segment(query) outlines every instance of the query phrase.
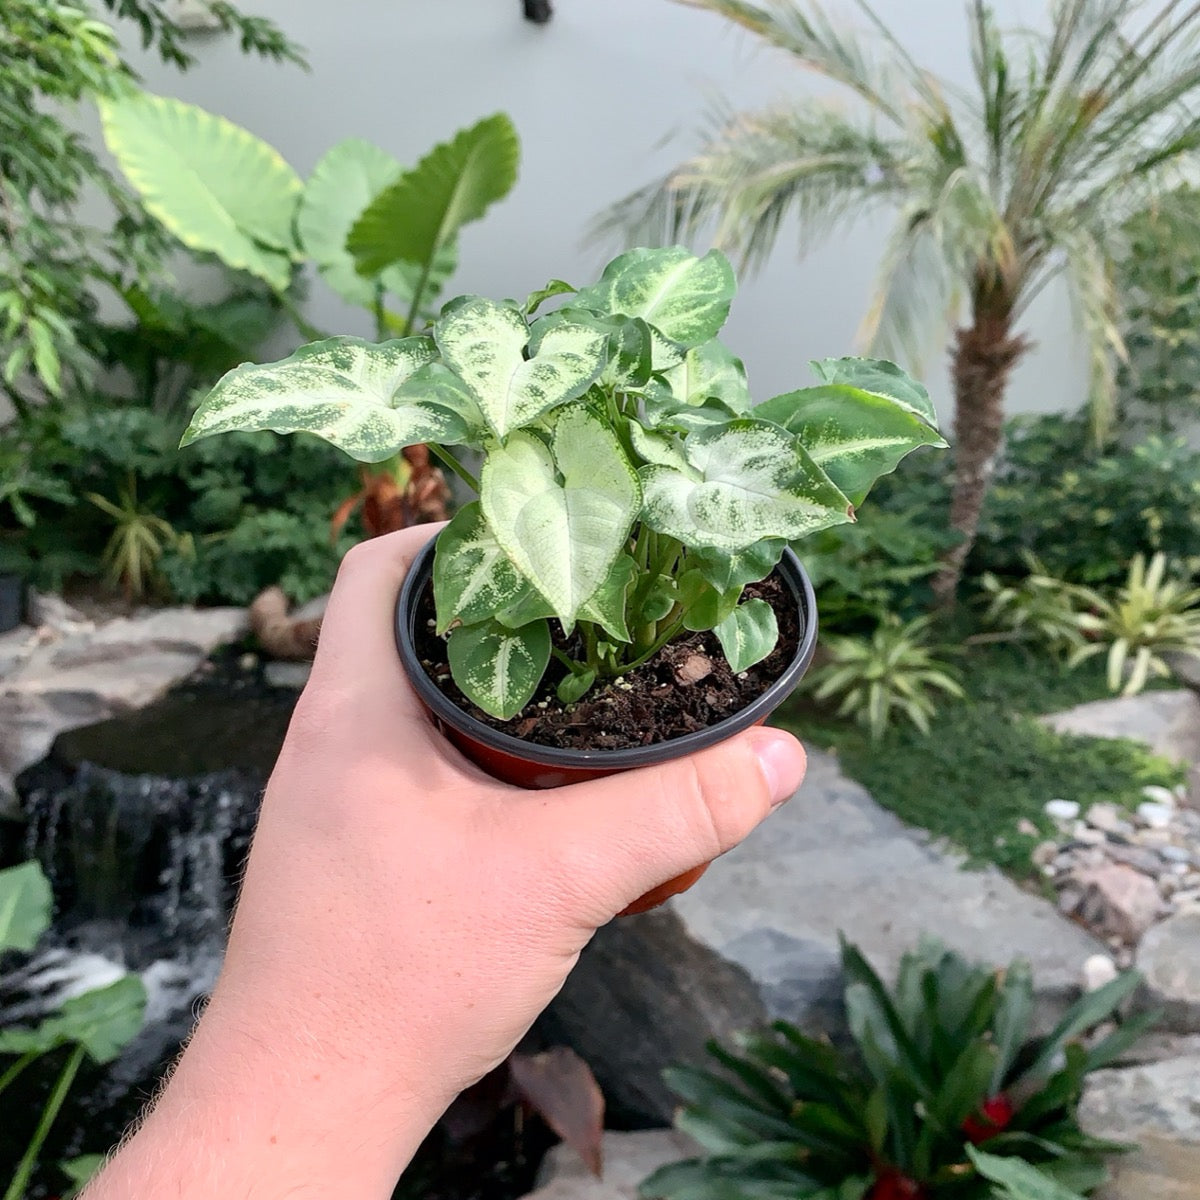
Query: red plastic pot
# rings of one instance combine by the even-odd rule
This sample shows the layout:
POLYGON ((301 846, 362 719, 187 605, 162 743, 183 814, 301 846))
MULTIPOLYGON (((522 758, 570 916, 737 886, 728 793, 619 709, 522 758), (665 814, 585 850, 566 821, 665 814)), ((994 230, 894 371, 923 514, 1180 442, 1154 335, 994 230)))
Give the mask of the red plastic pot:
MULTIPOLYGON (((797 603, 800 633, 794 656, 783 674, 746 708, 716 724, 678 738, 648 746, 615 750, 571 750, 544 746, 525 741, 480 722, 447 697, 426 673, 416 648, 415 633, 419 603, 431 582, 435 543, 425 546, 407 575, 397 600, 395 630, 399 655, 416 692, 445 736, 471 760, 500 781, 531 789, 546 789, 603 777, 685 756, 720 742, 764 721, 793 690, 812 661, 817 639, 817 610, 812 585, 798 558, 789 548, 776 569, 797 603)), ((646 911, 694 884, 706 868, 701 866, 661 886, 631 905, 626 913, 646 911)))

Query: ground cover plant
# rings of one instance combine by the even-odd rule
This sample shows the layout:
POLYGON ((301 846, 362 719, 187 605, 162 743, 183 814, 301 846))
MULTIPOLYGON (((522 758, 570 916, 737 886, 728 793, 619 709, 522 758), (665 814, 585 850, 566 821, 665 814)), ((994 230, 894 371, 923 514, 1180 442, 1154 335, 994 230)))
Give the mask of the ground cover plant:
POLYGON ((313 344, 275 365, 242 367, 225 376, 198 410, 183 443, 236 429, 315 432, 363 461, 383 461, 423 441, 481 498, 463 507, 438 540, 432 580, 438 633, 449 634, 449 667, 455 683, 482 711, 504 721, 517 715, 533 697, 553 657, 562 670, 557 697, 569 705, 599 681, 618 679, 649 660, 680 633, 713 630, 732 672, 743 672, 769 655, 779 637, 775 612, 766 600, 743 593, 771 573, 789 542, 848 520, 875 480, 918 446, 944 446, 927 392, 892 364, 841 358, 813 364, 819 385, 776 397, 752 408, 743 366, 717 338, 736 290, 732 268, 718 251, 702 257, 678 247, 629 251, 610 263, 597 283, 581 290, 556 280, 521 303, 463 296, 445 305, 430 334, 377 344, 342 337, 313 344), (457 447, 483 455, 478 480, 457 447), (538 315, 543 303, 565 296, 555 311, 538 315))
POLYGON ((935 1200, 942 1196, 974 1200, 1077 1200, 1107 1179, 1105 1158, 1128 1147, 1088 1137, 1079 1127, 1076 1113, 1086 1075, 1115 1061, 1155 1021, 1145 1012, 1090 1038, 1089 1033, 1113 1018, 1141 981, 1130 971, 1079 1000, 1044 1039, 1033 1036, 1034 991, 1029 966, 1018 960, 1002 971, 978 967, 931 939, 903 957, 895 986, 889 989, 857 948, 843 941, 844 1003, 852 1043, 843 1049, 810 1037, 782 1020, 767 1031, 744 1034, 736 1051, 711 1044, 716 1069, 674 1068, 666 1077, 683 1102, 676 1126, 700 1142, 706 1156, 662 1168, 641 1185, 647 1200, 935 1200))

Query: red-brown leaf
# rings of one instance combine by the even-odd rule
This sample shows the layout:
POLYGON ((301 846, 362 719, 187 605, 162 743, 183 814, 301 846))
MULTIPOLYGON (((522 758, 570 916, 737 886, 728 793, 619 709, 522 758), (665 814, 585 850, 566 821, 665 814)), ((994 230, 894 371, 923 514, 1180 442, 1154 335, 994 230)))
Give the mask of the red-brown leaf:
POLYGON ((591 1172, 599 1178, 602 1174, 602 1140, 605 1105, 603 1095, 588 1065, 571 1049, 559 1046, 535 1055, 514 1053, 509 1060, 511 1078, 522 1101, 542 1118, 557 1135, 577 1152, 591 1172))

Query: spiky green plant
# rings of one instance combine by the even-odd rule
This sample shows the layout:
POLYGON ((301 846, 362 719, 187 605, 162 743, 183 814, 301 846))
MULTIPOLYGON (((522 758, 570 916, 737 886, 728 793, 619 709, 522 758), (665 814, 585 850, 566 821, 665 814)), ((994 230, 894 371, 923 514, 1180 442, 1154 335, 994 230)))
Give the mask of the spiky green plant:
POLYGON ((926 641, 930 618, 922 617, 905 623, 885 618, 868 638, 848 636, 827 639, 828 661, 810 672, 805 683, 818 701, 838 700, 837 715, 851 718, 868 728, 872 739, 878 739, 897 718, 905 719, 927 734, 930 719, 936 712, 938 693, 958 698, 965 694, 949 666, 939 661, 926 641))
MULTIPOLYGON (((831 231, 867 216, 894 222, 864 333, 888 356, 919 354, 934 331, 956 328, 953 361, 957 443, 951 521, 964 539, 947 551, 936 590, 951 599, 974 536, 1000 442, 1005 395, 1012 370, 1031 345, 1021 329, 1030 304, 1052 279, 1066 276, 1090 350, 1092 403, 1097 427, 1108 425, 1116 396, 1115 363, 1121 356, 1120 298, 1114 285, 1114 263, 1126 220, 1178 184, 1200 148, 1200 26, 1192 0, 1051 0, 1049 32, 998 29, 992 7, 982 0, 967 3, 974 82, 966 89, 920 66, 864 0, 855 0, 868 30, 847 29, 821 0, 679 0, 729 19, 852 94, 853 107, 838 97, 806 99, 751 113, 717 113, 696 154, 610 211, 598 228, 638 243, 708 237, 752 267, 766 261, 787 218, 798 217, 803 248, 824 243, 831 231)), ((1188 214, 1194 242, 1200 217, 1195 208, 1188 214)))
POLYGON ((852 1045, 844 1050, 805 1035, 787 1022, 740 1038, 740 1053, 710 1045, 720 1071, 674 1068, 667 1079, 683 1102, 676 1125, 701 1144, 706 1156, 662 1168, 642 1184, 642 1196, 659 1200, 1024 1200, 1077 1200, 1106 1179, 1105 1156, 1128 1147, 1088 1137, 1075 1116, 1086 1075, 1122 1055, 1154 1020, 1152 1013, 1128 1019, 1102 1037, 1088 1034, 1112 1017, 1141 981, 1130 971, 1078 1001, 1042 1041, 1033 1036, 1034 994, 1030 968, 1021 960, 999 971, 973 965, 931 939, 903 958, 896 986, 889 990, 858 949, 843 942, 844 998, 852 1045))
POLYGON ((1022 557, 1030 573, 1017 582, 1003 581, 989 571, 980 580, 989 601, 984 614, 984 622, 1016 640, 1032 642, 1045 647, 1055 654, 1068 655, 1086 644, 1080 627, 1078 591, 1074 586, 1052 575, 1033 553, 1023 552, 1022 557))
POLYGON ((1172 673, 1164 655, 1178 654, 1200 659, 1200 591, 1179 580, 1166 578, 1167 558, 1160 551, 1147 562, 1141 554, 1132 559, 1126 584, 1112 598, 1088 587, 1073 589, 1081 605, 1091 610, 1079 613, 1076 620, 1084 635, 1093 640, 1076 650, 1069 661, 1073 666, 1099 654, 1107 654, 1107 680, 1110 690, 1129 696, 1142 690, 1151 677, 1167 678, 1172 673))

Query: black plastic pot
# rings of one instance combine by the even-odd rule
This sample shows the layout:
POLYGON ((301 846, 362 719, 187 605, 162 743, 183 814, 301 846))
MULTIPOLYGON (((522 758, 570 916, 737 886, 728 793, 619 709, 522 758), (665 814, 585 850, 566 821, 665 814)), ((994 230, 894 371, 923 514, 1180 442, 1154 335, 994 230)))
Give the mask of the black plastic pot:
POLYGON ((9 631, 21 624, 24 617, 25 605, 26 583, 22 576, 9 573, 0 573, 0 633, 9 631))

